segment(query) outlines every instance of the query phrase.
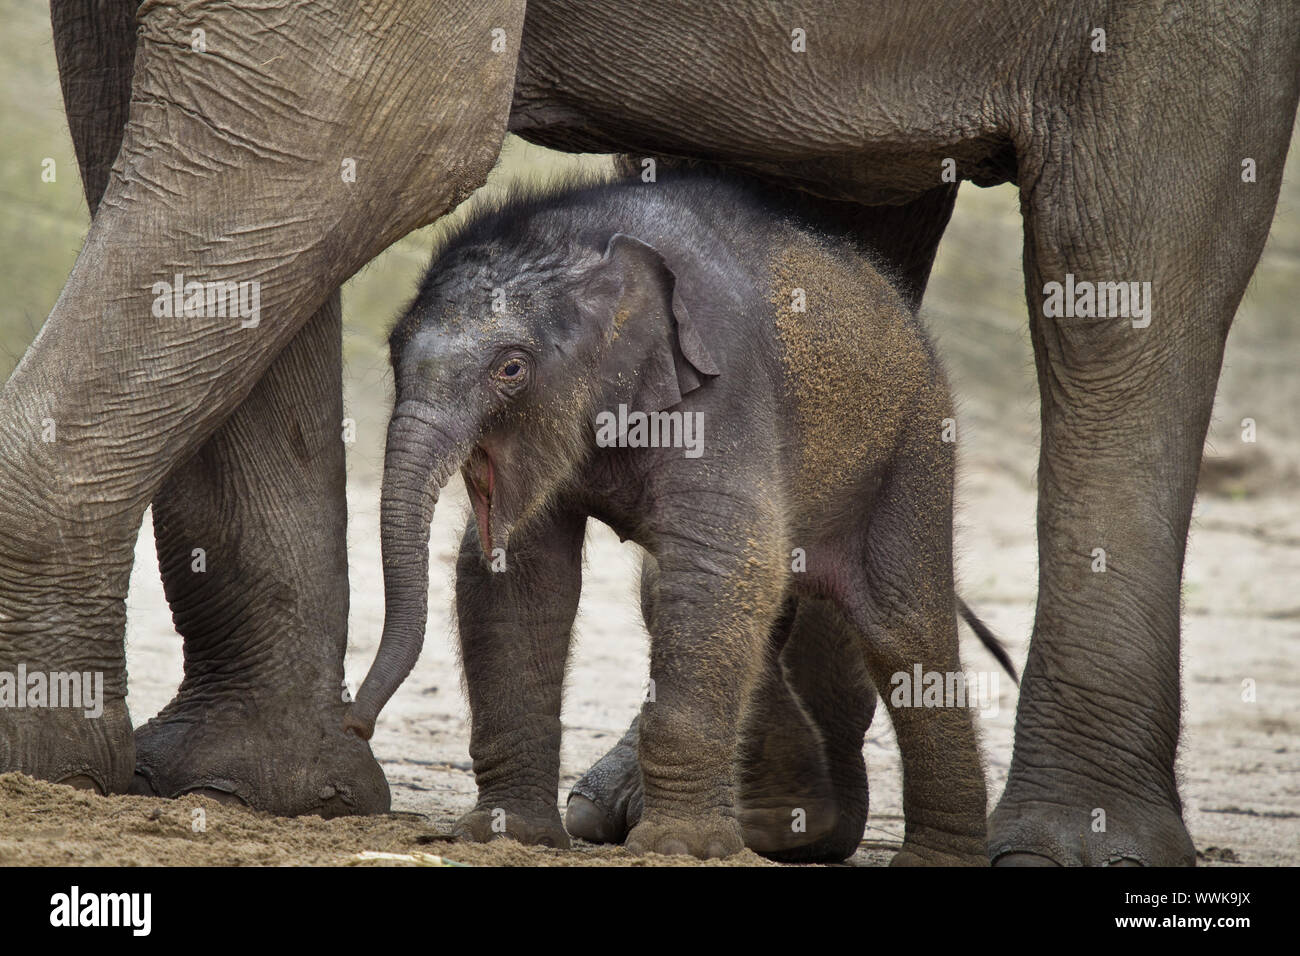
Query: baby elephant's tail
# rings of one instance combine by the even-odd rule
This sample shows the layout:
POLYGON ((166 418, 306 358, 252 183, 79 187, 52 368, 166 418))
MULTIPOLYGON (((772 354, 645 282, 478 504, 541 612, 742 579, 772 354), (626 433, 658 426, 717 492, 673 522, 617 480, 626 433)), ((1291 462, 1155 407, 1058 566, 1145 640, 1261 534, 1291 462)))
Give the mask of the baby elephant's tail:
POLYGON ((989 650, 1019 687, 1019 680, 1008 653, 1003 644, 977 616, 963 600, 958 597, 958 608, 962 617, 974 632, 984 646, 989 650))

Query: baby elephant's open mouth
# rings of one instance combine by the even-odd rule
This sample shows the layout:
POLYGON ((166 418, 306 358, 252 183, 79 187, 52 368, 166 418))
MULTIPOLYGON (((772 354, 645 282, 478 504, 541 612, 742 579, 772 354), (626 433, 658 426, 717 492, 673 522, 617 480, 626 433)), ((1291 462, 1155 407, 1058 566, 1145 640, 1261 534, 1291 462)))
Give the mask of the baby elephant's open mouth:
POLYGON ((476 516, 482 552, 489 557, 492 548, 491 525, 491 511, 492 497, 495 484, 495 474, 491 459, 481 447, 475 446, 462 470, 470 493, 471 501, 476 516))

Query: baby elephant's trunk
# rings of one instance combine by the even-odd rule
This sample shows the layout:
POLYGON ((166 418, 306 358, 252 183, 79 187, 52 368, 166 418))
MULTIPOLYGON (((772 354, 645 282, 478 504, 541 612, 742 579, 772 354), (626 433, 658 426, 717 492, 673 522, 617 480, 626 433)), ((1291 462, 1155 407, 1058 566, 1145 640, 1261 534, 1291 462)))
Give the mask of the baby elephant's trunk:
POLYGON ((428 575, 428 542, 431 523, 440 490, 468 456, 473 443, 464 430, 438 422, 436 410, 424 403, 405 402, 395 410, 388 429, 381 503, 381 543, 385 597, 385 621, 378 653, 346 718, 346 727, 365 739, 371 738, 378 714, 414 666, 421 651, 427 619, 428 575))

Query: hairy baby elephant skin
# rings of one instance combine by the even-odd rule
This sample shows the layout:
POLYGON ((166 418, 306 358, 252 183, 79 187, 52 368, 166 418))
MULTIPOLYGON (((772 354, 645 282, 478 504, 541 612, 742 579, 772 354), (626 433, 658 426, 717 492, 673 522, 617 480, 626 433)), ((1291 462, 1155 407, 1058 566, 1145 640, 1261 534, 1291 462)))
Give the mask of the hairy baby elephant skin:
MULTIPOLYGON (((787 193, 707 170, 662 173, 652 189, 634 178, 567 186, 478 209, 443 245, 391 340, 397 397, 388 432, 382 500, 386 614, 381 646, 348 720, 363 736, 418 656, 427 620, 429 529, 440 488, 459 471, 473 507, 456 566, 456 608, 480 801, 459 829, 476 840, 503 833, 534 841, 559 838, 551 810, 558 789, 561 703, 570 636, 580 594, 586 523, 595 517, 646 552, 640 603, 650 637, 650 689, 634 735, 641 807, 632 780, 570 804, 570 826, 593 839, 625 839, 628 851, 718 857, 752 847, 779 858, 842 858, 854 852, 866 821, 867 787, 860 751, 878 688, 915 669, 959 674, 952 560, 953 448, 941 438, 954 412, 942 371, 915 313, 847 235, 811 224, 787 193)), ((986 796, 970 710, 963 706, 913 707, 889 698, 903 765, 906 832, 899 862, 973 862, 984 854, 986 796)), ((606 779, 618 778, 634 759, 625 738, 606 779)))

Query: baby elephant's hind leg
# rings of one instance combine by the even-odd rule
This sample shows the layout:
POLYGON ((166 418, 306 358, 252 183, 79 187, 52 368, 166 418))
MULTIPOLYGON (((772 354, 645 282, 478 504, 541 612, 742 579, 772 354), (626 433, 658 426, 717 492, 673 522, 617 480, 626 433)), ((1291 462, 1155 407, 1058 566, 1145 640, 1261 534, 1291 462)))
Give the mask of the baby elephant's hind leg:
MULTIPOLYGON (((857 850, 867 813, 867 780, 862 755, 863 737, 874 713, 875 697, 862 665, 859 635, 835 606, 823 601, 790 599, 772 628, 762 677, 747 714, 739 757, 738 813, 746 846, 774 858, 791 861, 843 860, 857 850)), ((621 842, 640 819, 643 805, 642 781, 637 758, 637 719, 620 740, 572 789, 565 823, 570 834, 595 842, 621 842)), ((642 606, 648 628, 653 631, 657 570, 653 558, 647 557, 642 574, 642 606)))
POLYGON ((939 422, 936 416, 933 429, 924 424, 902 443, 896 465, 875 505, 864 545, 864 579, 844 597, 847 609, 864 634, 865 659, 871 678, 886 700, 899 744, 903 771, 905 840, 893 864, 987 865, 986 788, 972 718, 974 702, 945 692, 965 679, 959 660, 952 560, 952 449, 939 443, 939 422), (918 669, 925 678, 922 686, 915 686, 918 669), (944 682, 938 693, 932 689, 935 680, 944 682))
POLYGON ((801 598, 794 602, 783 648, 774 629, 774 650, 781 655, 769 673, 770 693, 756 698, 746 729, 741 791, 741 820, 748 846, 773 858, 789 862, 840 861, 854 854, 860 843, 868 814, 868 780, 863 754, 864 739, 875 711, 876 695, 863 664, 860 634, 835 604, 822 599, 801 598), (780 819, 755 813, 780 793, 789 794, 780 819), (783 831, 781 840, 773 842, 777 829, 783 831), (792 781, 794 785, 782 788, 782 781, 792 781))

